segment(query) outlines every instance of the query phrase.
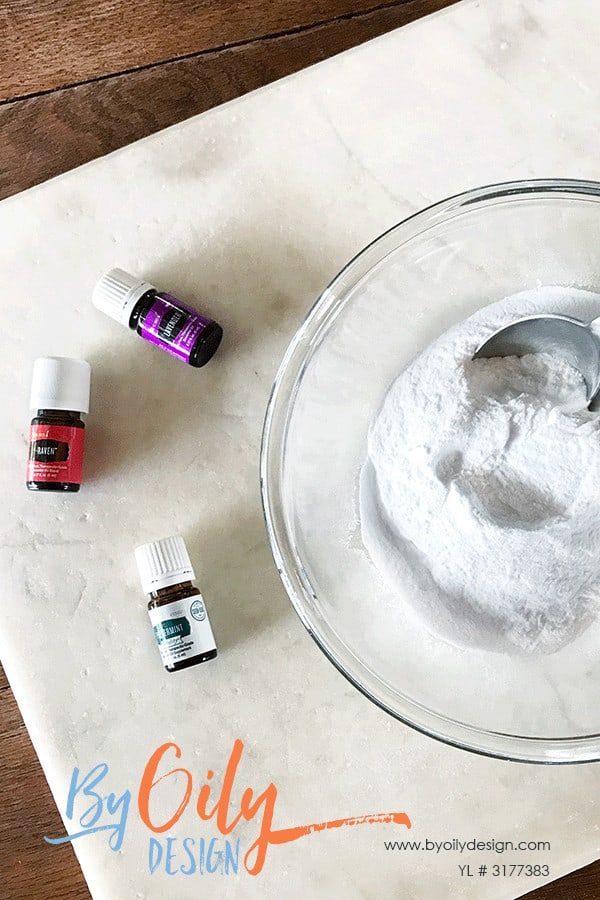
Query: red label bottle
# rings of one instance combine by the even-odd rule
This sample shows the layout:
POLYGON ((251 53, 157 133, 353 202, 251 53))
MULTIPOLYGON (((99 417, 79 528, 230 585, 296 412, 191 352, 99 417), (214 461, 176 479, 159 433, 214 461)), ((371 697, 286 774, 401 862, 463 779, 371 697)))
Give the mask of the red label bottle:
POLYGON ((31 408, 38 410, 30 426, 26 485, 29 490, 74 492, 79 490, 82 480, 82 474, 85 426, 80 414, 89 410, 90 368, 88 362, 67 358, 52 357, 35 360, 31 398, 31 408))

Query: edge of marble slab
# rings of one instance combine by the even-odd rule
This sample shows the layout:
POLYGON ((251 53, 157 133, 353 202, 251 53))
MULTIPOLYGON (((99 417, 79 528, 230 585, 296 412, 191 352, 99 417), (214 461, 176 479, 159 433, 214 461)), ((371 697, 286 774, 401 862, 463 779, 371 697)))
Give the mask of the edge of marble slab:
POLYGON ((185 128, 190 122, 217 115, 226 110, 273 91, 315 72, 337 64, 340 58, 367 52, 376 45, 397 40, 399 34, 409 32, 430 24, 434 20, 447 17, 479 6, 482 0, 459 0, 451 6, 435 11, 347 50, 341 52, 254 90, 246 93, 139 139, 100 156, 8 197, 0 201, 0 209, 5 209, 12 204, 19 204, 30 197, 54 187, 94 167, 99 167, 111 159, 126 153, 133 147, 139 147, 156 141, 176 130, 185 128))
MULTIPOLYGON (((159 140, 173 130, 186 127, 187 123, 207 116, 219 114, 222 110, 235 108, 235 105, 270 91, 278 90, 285 84, 315 71, 336 64, 339 58, 366 51, 373 45, 397 40, 397 33, 407 30, 412 32, 430 20, 475 8, 479 6, 474 0, 461 0, 454 5, 438 11, 364 43, 255 90, 191 117, 106 154, 3 200, 0 207, 10 205, 11 201, 19 203, 21 199, 62 181, 91 166, 101 166, 103 162, 118 154, 128 151, 131 147, 159 140)), ((21 700, 18 687, 15 695, 45 775, 46 767, 44 763, 44 744, 48 739, 39 715, 39 707, 26 696, 21 700)), ((67 832, 69 828, 63 814, 63 801, 55 796, 52 783, 48 781, 67 832)), ((76 843, 73 849, 79 858, 78 847, 76 843)), ((438 747, 443 754, 445 748, 438 744, 438 747)), ((9 670, 7 675, 12 684, 9 670)))
MULTIPOLYGON (((341 57, 347 58, 351 55, 364 54, 376 45, 397 40, 399 34, 410 32, 424 26, 429 26, 432 21, 479 7, 481 0, 459 0, 453 5, 421 17, 382 35, 378 36, 279 79, 169 126, 100 156, 8 197, 0 201, 0 210, 23 201, 58 185, 94 167, 100 167, 106 162, 128 152, 131 148, 149 144, 178 129, 183 129, 191 122, 218 115, 225 110, 233 108, 261 95, 265 95, 317 71, 336 65, 341 57)), ((36 729, 33 722, 35 715, 30 717, 28 709, 28 701, 18 696, 19 688, 13 689, 9 664, 6 668, 6 674, 37 752, 38 745, 33 733, 36 729)), ((4 663, 0 656, 0 662, 4 663)))
MULTIPOLYGON (((429 13, 383 34, 370 39, 273 81, 219 104, 115 149, 7 197, 0 201, 0 208, 44 189, 87 169, 126 152, 131 148, 152 142, 173 131, 184 127, 191 122, 215 115, 262 94, 266 94, 316 71, 335 65, 340 58, 363 53, 377 44, 395 40, 399 34, 415 30, 428 24, 433 20, 457 14, 470 8, 477 9, 485 0, 456 0, 452 5, 429 13)), ((56 91, 69 89, 65 87, 56 91)))
MULTIPOLYGON (((423 27, 430 27, 432 22, 452 15, 463 14, 471 8, 477 8, 476 0, 459 0, 451 6, 435 11, 362 43, 232 99, 152 133, 10 196, 0 201, 0 209, 5 209, 46 191, 96 167, 101 167, 106 161, 128 152, 132 148, 155 142, 178 129, 184 129, 190 122, 218 115, 226 109, 231 109, 289 85, 314 73, 338 65, 340 57, 369 53, 377 45, 397 41, 399 34, 411 32, 423 27)), ((67 832, 70 826, 64 815, 64 798, 56 795, 55 790, 53 766, 47 760, 44 746, 48 739, 47 731, 42 725, 37 704, 27 690, 22 691, 19 677, 13 677, 11 666, 0 659, 5 668, 6 675, 48 784, 67 832)), ((75 844, 73 848, 79 858, 78 848, 75 844)))

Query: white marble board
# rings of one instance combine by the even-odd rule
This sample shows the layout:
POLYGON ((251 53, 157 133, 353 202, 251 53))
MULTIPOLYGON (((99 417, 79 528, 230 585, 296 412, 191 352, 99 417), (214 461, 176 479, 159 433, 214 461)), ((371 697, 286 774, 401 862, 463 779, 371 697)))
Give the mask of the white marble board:
MULTIPOLYGON (((444 11, 106 157, 0 204, 3 323, 0 339, 5 460, 0 470, 0 569, 3 591, 0 654, 62 816, 72 771, 108 762, 107 788, 134 791, 151 750, 164 741, 177 741, 195 778, 194 797, 210 767, 220 779, 235 738, 245 741, 240 785, 264 788, 271 780, 278 788, 276 828, 389 809, 410 811, 413 838, 549 840, 551 878, 598 857, 598 766, 534 767, 489 760, 443 746, 395 722, 351 688, 319 652, 293 612, 271 562, 260 507, 257 458, 268 392, 286 345, 316 296, 345 261, 370 240, 409 213, 458 191, 493 181, 557 175, 600 179, 597 126, 600 103, 600 6, 593 0, 467 0, 444 11), (85 356, 94 366, 85 483, 79 495, 63 496, 29 494, 23 486, 31 363, 37 355, 85 356), (216 662, 171 677, 160 666, 132 557, 135 544, 178 531, 187 539, 221 650, 216 662), (193 372, 96 313, 89 299, 97 275, 115 263, 132 270, 211 313, 227 330, 223 348, 207 369, 193 372)), ((172 876, 147 870, 148 833, 132 808, 122 848, 111 853, 103 831, 74 843, 95 900, 208 897, 377 899, 514 898, 547 878, 459 878, 458 864, 480 863, 482 854, 385 852, 383 840, 406 836, 399 826, 381 824, 334 830, 270 849, 262 874, 172 876)), ((210 837, 216 832, 188 809, 172 834, 210 837)), ((257 835, 249 824, 238 833, 244 847, 257 835)), ((485 853, 487 863, 510 861, 485 853)))

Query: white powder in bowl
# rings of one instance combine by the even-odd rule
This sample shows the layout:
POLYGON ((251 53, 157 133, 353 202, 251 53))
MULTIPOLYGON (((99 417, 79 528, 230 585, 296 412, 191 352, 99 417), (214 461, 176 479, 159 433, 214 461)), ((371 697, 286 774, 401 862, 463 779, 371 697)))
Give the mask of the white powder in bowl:
POLYGON ((550 311, 589 320, 600 314, 600 295, 563 288, 545 288, 513 296, 483 309, 442 336, 410 363, 394 382, 370 428, 367 460, 361 473, 360 500, 362 538, 370 556, 387 581, 436 634, 460 645, 530 653, 555 651, 577 636, 593 620, 600 595, 600 416, 587 410, 584 384, 580 374, 558 356, 541 355, 472 361, 472 355, 481 341, 493 331, 523 315, 550 311))

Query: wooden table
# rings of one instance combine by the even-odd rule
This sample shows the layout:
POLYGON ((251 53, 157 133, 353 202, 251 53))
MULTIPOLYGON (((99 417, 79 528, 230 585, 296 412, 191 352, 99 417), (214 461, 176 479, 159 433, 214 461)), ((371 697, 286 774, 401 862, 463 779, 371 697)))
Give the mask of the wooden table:
MULTIPOLYGON (((255 0, 251 4, 229 0, 19 0, 0 0, 0 200, 135 140, 450 4, 455 0, 255 0)), ((9 900, 83 900, 90 897, 70 844, 49 850, 41 836, 61 833, 63 826, 6 679, 0 669, 0 897, 9 900)), ((531 900, 596 900, 600 895, 600 861, 527 896, 531 900)))

